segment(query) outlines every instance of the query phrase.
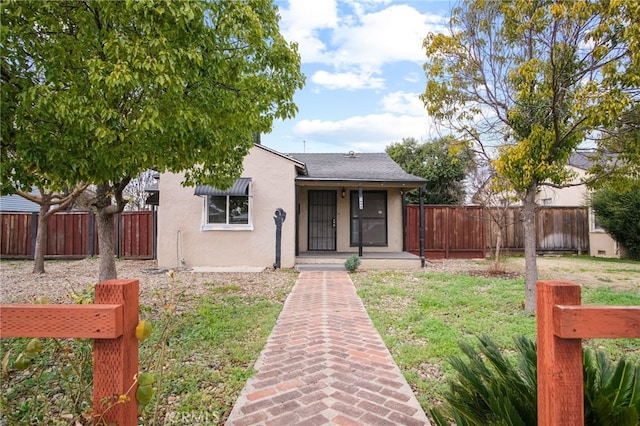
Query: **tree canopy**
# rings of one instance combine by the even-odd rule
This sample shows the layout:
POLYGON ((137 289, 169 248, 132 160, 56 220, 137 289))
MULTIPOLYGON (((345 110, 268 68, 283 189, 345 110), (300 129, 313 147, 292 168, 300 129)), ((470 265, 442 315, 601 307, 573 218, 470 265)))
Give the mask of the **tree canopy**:
MULTIPOLYGON (((175 2, 171 1, 11 1, 3 3, 1 13, 2 93, 3 111, 1 164, 3 192, 37 183, 47 187, 74 187, 78 182, 98 185, 96 209, 108 215, 124 209, 122 191, 131 178, 150 168, 160 171, 185 172, 185 185, 206 184, 227 188, 241 172, 242 161, 254 141, 254 134, 269 132, 274 119, 289 119, 297 112, 292 94, 304 84, 296 45, 286 42, 279 32, 277 8, 268 0, 175 2)), ((101 278, 114 278, 114 269, 105 276, 101 273, 101 278)))
MULTIPOLYGON (((426 142, 419 142, 414 138, 403 138, 402 142, 396 142, 390 145, 386 149, 387 154, 407 172, 426 179, 426 187, 424 195, 424 204, 463 204, 465 196, 464 181, 473 165, 473 153, 468 146, 459 143, 451 136, 434 139, 426 142)), ((419 195, 414 192, 407 195, 407 202, 417 204, 419 195)))
POLYGON ((491 160, 495 169, 522 201, 525 231, 526 287, 527 311, 535 311, 535 283, 537 279, 535 256, 535 195, 539 186, 545 184, 563 186, 572 177, 565 167, 570 156, 585 139, 599 136, 604 129, 616 130, 615 118, 631 113, 637 103, 639 43, 634 35, 640 34, 637 3, 631 0, 609 1, 564 1, 538 0, 534 1, 464 0, 452 12, 449 34, 429 34, 424 42, 427 58, 424 68, 427 78, 426 89, 422 97, 429 114, 460 137, 475 144, 477 150, 491 160))

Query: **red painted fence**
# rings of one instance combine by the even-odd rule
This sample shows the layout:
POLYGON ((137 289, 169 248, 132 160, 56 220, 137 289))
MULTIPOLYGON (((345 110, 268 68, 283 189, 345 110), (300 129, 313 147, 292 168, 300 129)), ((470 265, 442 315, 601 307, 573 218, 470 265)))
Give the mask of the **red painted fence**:
POLYGON ((139 301, 139 280, 108 280, 95 285, 95 305, 30 305, 26 304, 0 305, 0 338, 13 337, 88 338, 94 338, 93 355, 94 366, 93 377, 93 398, 94 424, 101 415, 105 424, 113 424, 121 426, 137 426, 137 405, 135 398, 134 378, 138 371, 138 341, 135 335, 135 330, 138 323, 139 301), (107 410, 102 405, 101 400, 113 397, 117 399, 111 402, 116 404, 107 410), (124 403, 116 403, 118 396, 128 394, 132 399, 124 403))
MULTIPOLYGON (((98 246, 97 225, 94 212, 60 212, 49 217, 47 233, 47 246, 45 252, 45 258, 82 258, 99 254, 98 246)), ((115 223, 116 257, 126 259, 154 259, 156 254, 156 211, 140 211, 138 212, 124 212, 115 216, 115 223)), ((1 212, 0 217, 0 256, 4 258, 33 258, 38 220, 38 213, 15 213, 1 212)))
MULTIPOLYGON (((425 256, 432 259, 453 258, 484 258, 488 250, 494 248, 498 231, 502 232, 502 253, 521 253, 524 249, 524 236, 519 207, 500 210, 499 227, 494 218, 496 213, 480 206, 456 206, 428 205, 424 207, 425 219, 425 256)), ((588 212, 586 208, 578 207, 540 207, 536 213, 536 245, 539 253, 587 253, 589 246, 588 212)), ((419 255, 419 206, 411 205, 406 207, 406 250, 419 255)))
POLYGON ((640 306, 581 306, 581 287, 574 283, 559 281, 539 281, 537 285, 537 349, 538 399, 538 425, 543 426, 583 426, 584 420, 583 362, 581 339, 588 338, 640 338, 640 306))

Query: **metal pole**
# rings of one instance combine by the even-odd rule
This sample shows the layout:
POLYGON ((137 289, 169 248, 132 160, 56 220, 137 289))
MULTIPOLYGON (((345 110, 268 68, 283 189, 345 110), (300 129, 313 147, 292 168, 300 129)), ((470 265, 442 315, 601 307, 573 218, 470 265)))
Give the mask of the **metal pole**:
POLYGON ((426 263, 425 254, 425 222, 424 205, 424 201, 425 185, 420 186, 419 203, 419 210, 420 232, 419 236, 420 240, 420 251, 421 267, 425 267, 426 263))
POLYGON ((359 186, 358 191, 358 225, 359 229, 358 234, 358 251, 359 257, 363 257, 363 207, 364 203, 363 198, 363 191, 361 186, 359 186))

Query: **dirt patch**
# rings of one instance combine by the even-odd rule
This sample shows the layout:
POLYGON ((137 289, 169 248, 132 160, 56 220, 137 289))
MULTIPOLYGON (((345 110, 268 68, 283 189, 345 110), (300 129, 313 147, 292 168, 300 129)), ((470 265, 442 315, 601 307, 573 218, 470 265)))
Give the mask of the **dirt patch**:
MULTIPOLYGON (((118 278, 125 279, 138 279, 140 283, 140 302, 147 305, 156 302, 159 294, 174 292, 178 289, 184 289, 190 298, 223 293, 228 290, 239 295, 243 294, 266 297, 270 300, 282 300, 286 295, 297 275, 293 270, 266 270, 260 273, 204 272, 175 271, 171 277, 168 270, 158 269, 155 261, 139 261, 129 260, 116 262, 118 278)), ((31 273, 33 266, 32 261, 14 261, 4 260, 0 262, 0 303, 28 303, 45 296, 53 303, 68 303, 73 301, 74 295, 85 292, 97 283, 99 266, 97 258, 71 261, 47 261, 45 265, 46 274, 35 274, 31 273)))
MULTIPOLYGON (((158 270, 155 261, 117 261, 118 278, 136 279, 140 281, 141 303, 147 304, 160 292, 174 290, 178 286, 185 286, 191 296, 200 296, 215 293, 233 286, 235 292, 265 296, 270 299, 281 299, 297 275, 293 270, 266 271, 259 273, 200 272, 176 271, 173 278, 169 277, 166 270, 158 270)), ((98 273, 98 259, 85 259, 73 261, 46 261, 46 274, 32 274, 33 261, 19 261, 1 260, 0 265, 0 303, 24 303, 45 296, 55 303, 69 302, 76 295, 96 284, 98 273)), ((640 291, 640 262, 624 261, 612 261, 574 256, 560 257, 544 256, 537 259, 540 280, 566 280, 585 286, 606 286, 627 291, 640 291)), ((474 276, 490 276, 506 278, 524 277, 524 257, 510 257, 503 262, 504 272, 496 274, 491 272, 492 261, 486 260, 432 260, 427 262, 426 271, 431 272, 468 274, 474 276)))

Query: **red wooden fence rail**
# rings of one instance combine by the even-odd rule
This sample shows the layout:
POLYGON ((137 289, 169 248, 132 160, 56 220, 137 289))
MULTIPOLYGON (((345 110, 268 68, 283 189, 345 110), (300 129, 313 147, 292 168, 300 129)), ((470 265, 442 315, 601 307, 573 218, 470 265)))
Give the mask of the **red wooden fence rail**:
POLYGON ((561 281, 538 281, 537 286, 537 332, 538 416, 538 424, 546 426, 582 426, 584 422, 584 402, 582 352, 581 338, 640 338, 640 306, 582 306, 580 286, 573 283, 561 281))
MULTIPOLYGON (((94 338, 93 357, 94 362, 93 383, 93 403, 94 413, 101 413, 104 409, 101 405, 101 399, 125 394, 131 387, 138 370, 138 342, 135 335, 135 330, 138 323, 139 299, 139 280, 109 280, 97 284, 95 288, 95 305, 0 305, 0 337, 94 338)), ((137 425, 137 406, 133 390, 132 401, 122 404, 117 404, 103 414, 106 424, 115 424, 121 426, 137 425)))

